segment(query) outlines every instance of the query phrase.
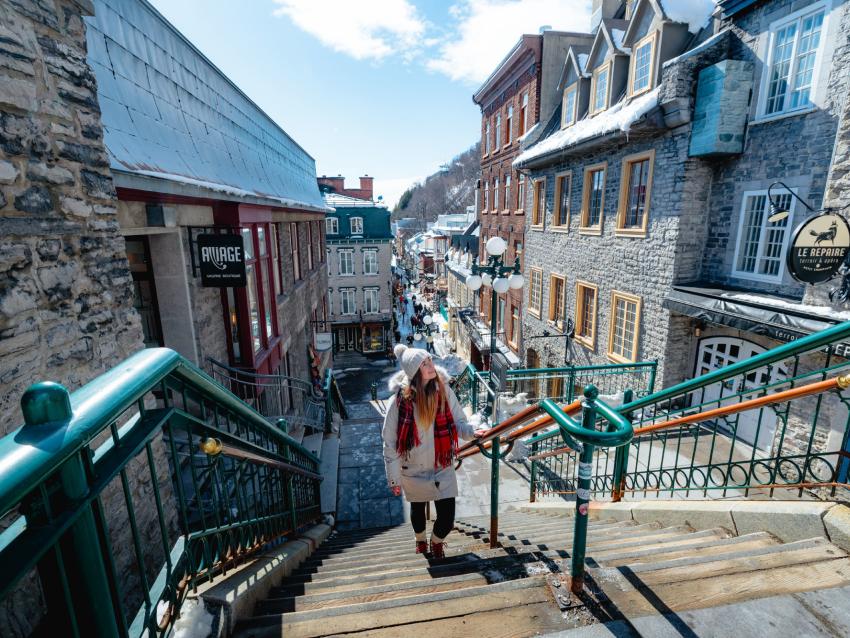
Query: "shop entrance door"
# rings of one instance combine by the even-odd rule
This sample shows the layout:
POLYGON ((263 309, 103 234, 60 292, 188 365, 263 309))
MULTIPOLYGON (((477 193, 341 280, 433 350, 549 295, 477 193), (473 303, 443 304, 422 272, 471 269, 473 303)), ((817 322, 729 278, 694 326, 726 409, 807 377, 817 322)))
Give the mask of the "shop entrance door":
MULTIPOLYGON (((738 394, 749 388, 755 388, 780 381, 787 377, 783 366, 776 366, 770 369, 766 366, 750 372, 744 377, 737 377, 705 387, 701 402, 705 404, 704 410, 736 403, 752 398, 752 396, 739 397, 738 394)), ((743 339, 727 337, 704 338, 700 343, 695 373, 698 376, 749 358, 765 351, 761 346, 743 339)), ((778 420, 775 413, 770 407, 759 410, 749 410, 739 414, 737 424, 737 438, 757 447, 762 450, 770 450, 778 420)), ((698 394, 693 401, 701 401, 698 394)), ((718 425, 725 427, 722 421, 718 425)))
POLYGON ((144 343, 146 347, 160 347, 164 345, 153 271, 148 238, 144 236, 127 236, 125 240, 126 251, 133 281, 134 291, 134 306, 140 315, 143 331, 144 343))

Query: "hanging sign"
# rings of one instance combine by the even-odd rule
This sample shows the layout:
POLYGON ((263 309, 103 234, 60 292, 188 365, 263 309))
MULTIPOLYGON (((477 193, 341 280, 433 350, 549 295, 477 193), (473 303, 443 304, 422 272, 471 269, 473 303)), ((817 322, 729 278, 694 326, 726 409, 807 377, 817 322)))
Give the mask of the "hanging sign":
POLYGON ((827 281, 835 275, 850 251, 850 226, 843 217, 835 213, 824 213, 804 221, 793 233, 787 257, 787 266, 792 276, 801 283, 815 284, 827 281))
POLYGON ((321 351, 323 352, 331 349, 333 344, 332 333, 330 332, 318 332, 314 334, 315 338, 315 347, 317 351, 321 351))
POLYGON ((244 287, 246 283, 246 277, 245 256, 242 237, 234 234, 201 234, 196 237, 198 249, 202 287, 244 287))

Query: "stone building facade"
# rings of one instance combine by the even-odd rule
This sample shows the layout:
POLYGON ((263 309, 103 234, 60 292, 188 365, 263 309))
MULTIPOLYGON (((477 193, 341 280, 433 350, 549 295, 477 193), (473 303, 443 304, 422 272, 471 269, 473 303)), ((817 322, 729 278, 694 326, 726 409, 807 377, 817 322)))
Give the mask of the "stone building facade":
POLYGON ((321 185, 326 192, 325 201, 333 210, 328 213, 324 230, 327 244, 327 265, 329 310, 328 315, 333 336, 333 351, 356 351, 366 353, 384 353, 391 347, 393 306, 392 291, 392 262, 393 240, 388 209, 371 200, 371 186, 366 192, 370 199, 361 199, 331 191, 334 186, 325 183, 321 185))
MULTIPOLYGON (((666 386, 740 360, 842 320, 833 310, 800 305, 805 289, 786 272, 785 257, 792 229, 812 214, 782 186, 773 186, 771 198, 792 214, 783 221, 770 223, 769 186, 779 180, 815 210, 822 206, 831 164, 835 161, 837 122, 847 94, 849 3, 842 0, 720 2, 714 14, 694 23, 675 23, 666 14, 676 3, 641 0, 631 3, 605 3, 592 48, 583 56, 568 54, 559 91, 563 104, 514 163, 531 181, 527 203, 525 328, 527 335, 560 334, 574 327, 570 358, 577 364, 659 360, 659 384, 666 386), (781 66, 790 45, 800 50, 791 67, 781 66)), ((563 339, 543 340, 526 350, 526 361, 543 366, 564 360, 563 339)), ((767 452, 771 449, 774 428, 751 423, 739 426, 739 438, 767 452)), ((800 419, 801 437, 808 439, 812 424, 800 419)), ((776 382, 789 371, 773 370, 776 382)), ((817 367, 816 356, 800 367, 817 367)))

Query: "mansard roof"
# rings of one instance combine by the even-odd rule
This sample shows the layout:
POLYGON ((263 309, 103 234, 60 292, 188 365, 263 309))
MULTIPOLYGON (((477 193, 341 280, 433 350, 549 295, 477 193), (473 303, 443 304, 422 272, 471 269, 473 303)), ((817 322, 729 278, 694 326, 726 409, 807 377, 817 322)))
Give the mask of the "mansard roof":
POLYGON ((595 56, 597 55, 600 43, 604 39, 608 46, 609 50, 613 50, 617 55, 629 55, 631 50, 623 47, 623 37, 630 21, 615 19, 602 19, 590 50, 587 64, 586 71, 591 71, 595 66, 595 56))
POLYGON ((586 72, 585 67, 589 57, 590 45, 571 45, 567 52, 562 70, 557 87, 559 91, 564 89, 568 74, 571 68, 578 78, 585 77, 589 77, 590 74, 586 72))

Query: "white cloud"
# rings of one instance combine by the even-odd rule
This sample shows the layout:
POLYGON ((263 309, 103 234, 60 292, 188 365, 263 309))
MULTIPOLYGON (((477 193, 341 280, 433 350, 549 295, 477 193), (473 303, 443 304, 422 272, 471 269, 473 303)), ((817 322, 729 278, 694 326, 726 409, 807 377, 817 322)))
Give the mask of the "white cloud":
POLYGON ((409 0, 274 0, 278 7, 273 14, 279 16, 287 16, 301 29, 314 36, 327 47, 360 60, 380 60, 396 53, 409 60, 423 44, 423 38, 428 24, 409 0))
POLYGON ((522 34, 536 34, 541 26, 548 25, 557 30, 585 32, 590 28, 591 0, 462 0, 449 9, 449 15, 458 21, 454 34, 444 40, 437 56, 427 61, 427 68, 447 75, 450 79, 474 83, 483 82, 494 70, 522 34))

